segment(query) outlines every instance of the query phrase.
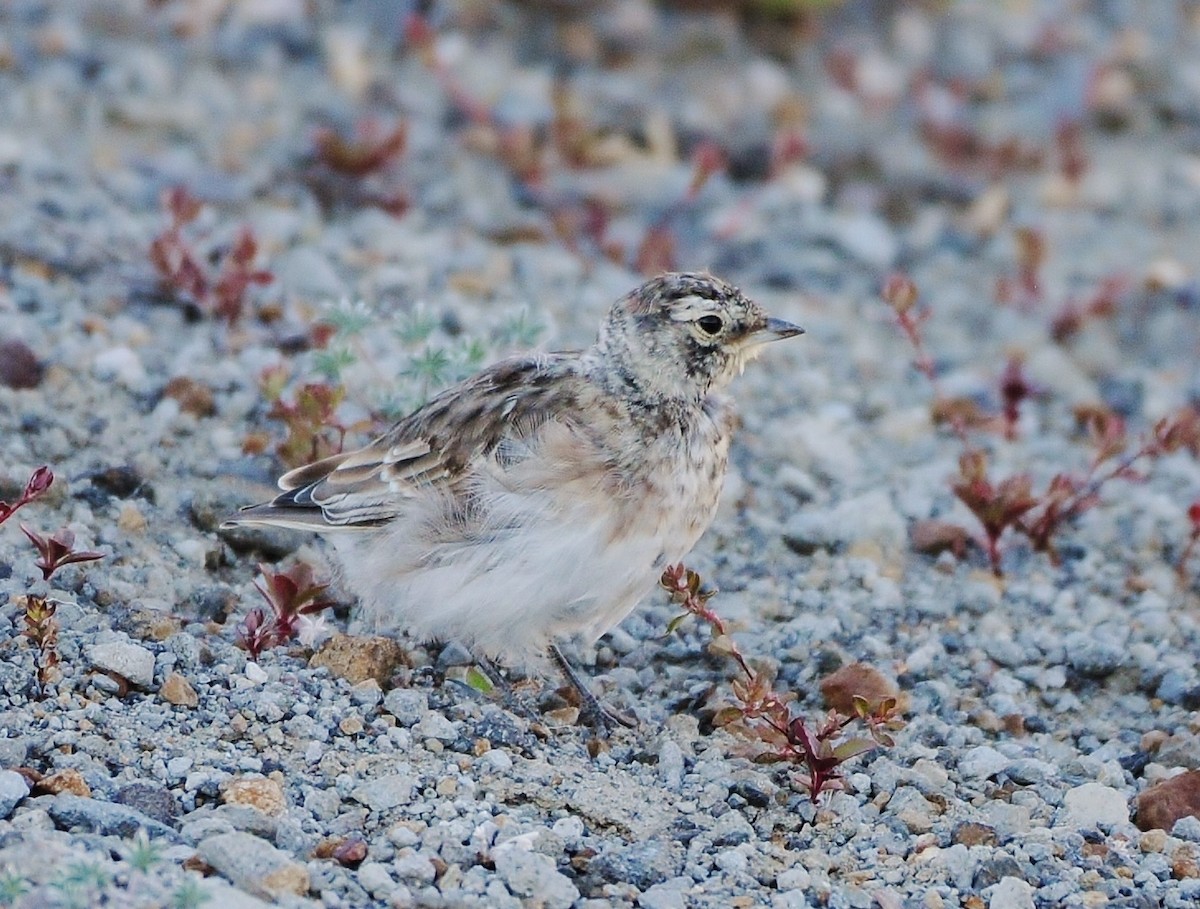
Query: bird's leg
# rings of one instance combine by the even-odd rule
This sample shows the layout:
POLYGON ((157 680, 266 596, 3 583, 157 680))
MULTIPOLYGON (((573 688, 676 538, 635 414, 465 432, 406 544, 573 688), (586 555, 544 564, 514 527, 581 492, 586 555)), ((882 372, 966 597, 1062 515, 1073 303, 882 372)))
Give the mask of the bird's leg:
POLYGON ((502 696, 505 709, 519 715, 532 722, 538 722, 542 719, 540 711, 536 707, 525 695, 519 692, 497 664, 487 656, 478 656, 477 661, 481 669, 502 696))
POLYGON ((570 686, 578 694, 580 701, 580 719, 602 736, 606 736, 612 732, 616 723, 631 729, 637 725, 635 720, 608 707, 598 700, 579 676, 556 644, 551 643, 548 649, 549 654, 560 670, 570 686))

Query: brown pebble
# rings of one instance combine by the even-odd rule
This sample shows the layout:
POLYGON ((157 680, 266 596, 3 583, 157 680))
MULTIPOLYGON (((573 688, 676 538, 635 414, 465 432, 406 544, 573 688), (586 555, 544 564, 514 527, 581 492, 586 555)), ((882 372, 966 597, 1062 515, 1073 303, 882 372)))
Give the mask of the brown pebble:
POLYGON ((184 676, 177 672, 172 672, 165 679, 159 691, 159 696, 173 705, 193 708, 198 706, 198 695, 193 687, 184 676))
POLYGON ((1159 829, 1169 831, 1179 819, 1189 816, 1200 817, 1200 771, 1190 770, 1149 787, 1138 796, 1136 823, 1141 830, 1159 829))
POLYGON ((27 389, 36 388, 42 381, 45 371, 43 366, 34 353, 24 342, 14 339, 5 338, 0 340, 0 385, 15 389, 27 389))
POLYGON ((854 700, 855 696, 863 698, 873 707, 888 698, 898 698, 899 692, 895 684, 878 670, 864 663, 853 663, 842 667, 821 680, 820 689, 828 707, 846 715, 855 714, 854 700))
POLYGON ((175 399, 179 404, 181 410, 198 417, 205 417, 214 415, 216 411, 214 396, 211 389, 197 381, 185 376, 180 376, 170 380, 165 387, 163 393, 167 397, 175 399))
POLYGON ((90 798, 92 794, 90 788, 78 771, 73 769, 63 769, 44 776, 36 785, 39 790, 49 794, 56 794, 65 793, 87 798, 90 798))
POLYGON ((283 813, 286 807, 284 792, 279 783, 269 778, 245 778, 231 781, 224 788, 221 797, 224 804, 252 807, 268 815, 278 815, 283 813))
POLYGON ((1172 866, 1172 875, 1176 880, 1200 878, 1200 866, 1195 849, 1190 845, 1183 845, 1176 849, 1171 856, 1172 866))
POLYGON ((973 822, 964 822, 955 828, 952 835, 952 842, 970 847, 975 846, 995 846, 998 842, 998 837, 994 828, 984 824, 973 822))
POLYGON ((405 651, 394 639, 380 636, 363 637, 338 634, 330 638, 310 660, 309 665, 314 668, 325 667, 335 676, 356 684, 373 678, 383 686, 388 681, 393 673, 405 660, 405 651))

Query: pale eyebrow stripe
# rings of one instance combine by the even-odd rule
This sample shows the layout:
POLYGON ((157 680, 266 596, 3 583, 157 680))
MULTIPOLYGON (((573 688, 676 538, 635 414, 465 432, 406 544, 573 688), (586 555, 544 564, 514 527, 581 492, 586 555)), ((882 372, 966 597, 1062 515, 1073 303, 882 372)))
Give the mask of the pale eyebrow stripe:
POLYGON ((716 314, 711 305, 712 301, 696 296, 691 296, 683 298, 670 308, 670 318, 675 321, 689 321, 701 315, 716 314))

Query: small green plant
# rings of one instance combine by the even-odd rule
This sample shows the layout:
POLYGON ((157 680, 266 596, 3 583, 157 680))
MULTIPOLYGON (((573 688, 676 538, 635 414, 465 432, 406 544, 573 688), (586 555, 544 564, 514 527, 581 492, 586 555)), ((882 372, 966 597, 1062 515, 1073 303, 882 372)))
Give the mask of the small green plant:
POLYGON ((211 899, 211 894, 204 890, 196 877, 189 874, 175 890, 171 897, 170 906, 174 909, 198 909, 211 899))
POLYGON ((7 871, 0 875, 0 906, 11 906, 30 890, 29 885, 25 878, 12 871, 7 871))
POLYGON ((139 830, 130 843, 126 855, 126 860, 132 869, 143 874, 149 873, 163 858, 164 850, 159 844, 150 839, 145 830, 139 830))
POLYGON ((62 874, 49 885, 57 891, 63 904, 71 909, 87 909, 100 903, 103 894, 114 881, 111 872, 97 863, 88 861, 76 861, 66 866, 62 874))
POLYGON ((668 633, 674 632, 691 615, 708 624, 713 636, 712 648, 734 660, 740 675, 730 683, 736 702, 718 711, 712 723, 751 743, 751 759, 757 763, 786 763, 800 768, 793 779, 816 803, 822 792, 842 789, 841 768, 848 760, 877 748, 895 745, 890 733, 903 727, 896 697, 885 697, 873 702, 857 694, 853 697, 853 714, 831 711, 815 728, 792 711, 793 693, 777 693, 769 676, 751 666, 728 633, 725 623, 708 604, 717 591, 704 588, 699 575, 681 564, 665 569, 659 583, 685 611, 668 625, 668 633), (865 728, 867 737, 845 738, 848 730, 858 724, 865 728))

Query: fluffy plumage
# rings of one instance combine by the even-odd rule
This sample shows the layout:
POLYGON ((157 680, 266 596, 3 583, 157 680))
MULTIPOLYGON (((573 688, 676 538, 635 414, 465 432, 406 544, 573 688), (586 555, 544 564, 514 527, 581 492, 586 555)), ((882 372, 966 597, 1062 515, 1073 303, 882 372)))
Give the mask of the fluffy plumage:
POLYGON ((719 393, 766 341, 798 334, 801 329, 771 318, 733 287, 707 274, 681 273, 651 280, 614 304, 594 345, 586 350, 510 358, 445 391, 368 445, 291 471, 278 481, 283 492, 272 502, 243 509, 230 524, 272 524, 328 534, 344 566, 344 580, 360 598, 359 623, 378 632, 461 642, 476 653, 508 662, 530 662, 562 635, 581 634, 591 642, 620 621, 655 585, 664 567, 684 558, 714 517, 727 463, 733 411, 719 393))

